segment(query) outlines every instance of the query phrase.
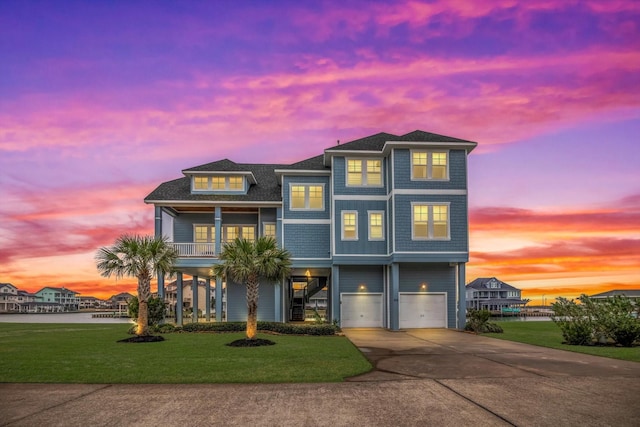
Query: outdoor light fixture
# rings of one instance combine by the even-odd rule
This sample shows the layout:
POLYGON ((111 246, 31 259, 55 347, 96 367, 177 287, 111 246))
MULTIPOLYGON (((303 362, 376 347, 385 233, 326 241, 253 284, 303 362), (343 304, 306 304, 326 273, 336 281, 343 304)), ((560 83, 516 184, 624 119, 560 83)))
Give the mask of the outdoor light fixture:
POLYGON ((423 282, 420 287, 421 290, 424 291, 427 289, 427 284, 423 282))
POLYGON ((307 278, 311 277, 311 274, 309 270, 307 269, 305 273, 305 275, 307 278))
POLYGON ((364 291, 366 289, 366 285, 364 284, 360 284, 359 286, 359 290, 362 291, 364 291))

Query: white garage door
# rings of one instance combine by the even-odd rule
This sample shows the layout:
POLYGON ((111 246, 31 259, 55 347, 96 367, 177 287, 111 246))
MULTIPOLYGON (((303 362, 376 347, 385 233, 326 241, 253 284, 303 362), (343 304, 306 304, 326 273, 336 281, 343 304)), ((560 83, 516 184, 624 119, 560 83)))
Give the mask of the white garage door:
POLYGON ((370 293, 341 293, 341 327, 383 327, 383 293, 378 293, 374 294, 370 293))
POLYGON ((399 293, 399 327, 404 329, 409 328, 447 328, 447 314, 446 293, 399 293))

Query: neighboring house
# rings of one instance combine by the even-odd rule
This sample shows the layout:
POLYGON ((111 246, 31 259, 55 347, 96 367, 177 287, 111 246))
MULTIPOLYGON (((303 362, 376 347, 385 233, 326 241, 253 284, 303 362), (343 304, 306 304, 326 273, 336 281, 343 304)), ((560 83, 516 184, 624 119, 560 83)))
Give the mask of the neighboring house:
MULTIPOLYGON (((292 254, 292 273, 287 279, 272 285, 261 283, 258 313, 259 320, 284 321, 304 321, 313 296, 326 291, 326 318, 345 327, 383 327, 391 329, 426 327, 463 327, 465 320, 464 284, 466 263, 469 257, 468 231, 467 158, 477 143, 421 131, 415 131, 401 136, 381 133, 331 147, 319 155, 291 164, 241 164, 225 159, 185 169, 181 178, 163 183, 145 198, 145 203, 155 205, 155 232, 168 238, 180 253, 176 266, 178 286, 185 283, 185 274, 194 279, 215 280, 216 320, 222 320, 222 288, 227 289, 227 321, 246 320, 245 288, 234 284, 223 284, 221 278, 211 278, 211 266, 217 263, 222 244, 238 237, 253 239, 262 235, 271 236, 292 254)), ((160 277, 157 292, 164 297, 164 283, 160 277)), ((181 305, 178 303, 177 323, 182 321, 181 305)))
POLYGON ((616 296, 625 296, 636 301, 640 301, 640 289, 630 289, 628 290, 613 290, 597 294, 590 296, 591 299, 601 300, 616 296))
POLYGON ((527 299, 522 299, 520 290, 494 277, 490 278, 478 278, 466 285, 466 304, 467 308, 480 309, 486 309, 494 312, 498 311, 503 312, 518 312, 530 301, 527 299))
POLYGON ((59 304, 63 311, 77 311, 79 308, 79 299, 78 297, 79 293, 65 288, 49 287, 45 287, 35 293, 38 301, 39 302, 51 304, 59 304))
POLYGON ((110 308, 116 309, 120 312, 128 312, 128 303, 131 298, 133 298, 132 294, 124 292, 111 296, 108 300, 110 308))
POLYGON ((18 301, 18 290, 15 286, 10 283, 0 283, 0 312, 20 312, 20 305, 18 301))
POLYGON ((101 309, 110 307, 110 303, 107 301, 91 296, 81 296, 78 298, 79 302, 79 309, 101 309))

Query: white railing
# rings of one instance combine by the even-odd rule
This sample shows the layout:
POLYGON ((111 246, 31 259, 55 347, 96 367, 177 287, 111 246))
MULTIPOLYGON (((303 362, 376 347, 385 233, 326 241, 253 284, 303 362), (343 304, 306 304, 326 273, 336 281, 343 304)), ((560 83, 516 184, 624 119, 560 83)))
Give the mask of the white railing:
POLYGON ((216 257, 215 248, 215 243, 169 243, 177 250, 179 257, 216 257))

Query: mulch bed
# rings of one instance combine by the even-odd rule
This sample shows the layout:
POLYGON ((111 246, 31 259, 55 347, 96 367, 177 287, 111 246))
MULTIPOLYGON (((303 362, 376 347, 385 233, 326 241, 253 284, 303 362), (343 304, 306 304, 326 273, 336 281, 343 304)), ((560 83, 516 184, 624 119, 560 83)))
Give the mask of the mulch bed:
POLYGON ((272 345, 276 343, 266 339, 261 339, 257 338, 252 340, 244 339, 240 339, 227 344, 227 346, 236 347, 254 347, 272 345))
POLYGON ((137 336, 137 335, 132 337, 124 339, 118 341, 116 342, 127 343, 140 343, 157 342, 164 341, 164 337, 156 335, 149 335, 137 336))

